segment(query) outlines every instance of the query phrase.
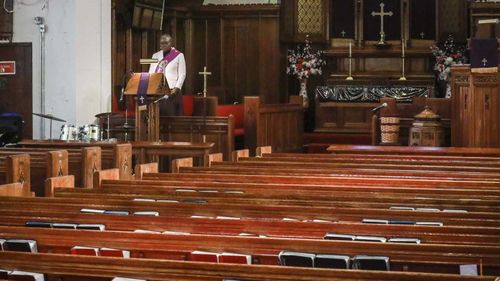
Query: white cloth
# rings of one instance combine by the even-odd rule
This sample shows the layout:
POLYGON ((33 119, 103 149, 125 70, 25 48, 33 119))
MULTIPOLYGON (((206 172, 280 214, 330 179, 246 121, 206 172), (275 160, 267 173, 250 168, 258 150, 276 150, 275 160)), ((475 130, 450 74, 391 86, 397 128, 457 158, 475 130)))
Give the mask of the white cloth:
MULTIPOLYGON (((184 56, 181 52, 175 59, 168 63, 168 64, 164 70, 164 74, 168 83, 168 84, 171 89, 176 88, 182 89, 182 87, 186 77, 186 65, 184 56)), ((163 60, 163 51, 159 51, 152 56, 153 59, 158 59, 158 61, 163 60)), ((158 63, 150 65, 149 73, 155 73, 158 63)))

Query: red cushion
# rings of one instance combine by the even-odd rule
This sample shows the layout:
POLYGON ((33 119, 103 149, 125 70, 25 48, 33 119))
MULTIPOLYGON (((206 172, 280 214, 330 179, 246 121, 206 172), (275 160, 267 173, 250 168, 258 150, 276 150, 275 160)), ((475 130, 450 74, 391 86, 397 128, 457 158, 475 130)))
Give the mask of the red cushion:
POLYGON ((217 116, 228 116, 232 114, 234 118, 235 125, 235 129, 240 129, 244 128, 244 108, 243 104, 239 104, 237 105, 221 105, 217 106, 217 116))
POLYGON ((235 136, 244 136, 244 128, 235 128, 234 133, 235 136))
POLYGON ((184 116, 191 116, 193 115, 194 101, 194 96, 190 95, 183 95, 183 106, 184 116))

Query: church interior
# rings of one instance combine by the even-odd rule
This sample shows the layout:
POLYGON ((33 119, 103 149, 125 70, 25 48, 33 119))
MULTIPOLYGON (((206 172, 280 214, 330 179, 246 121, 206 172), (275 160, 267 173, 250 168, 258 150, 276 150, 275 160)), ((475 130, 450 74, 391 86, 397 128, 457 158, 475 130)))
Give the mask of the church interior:
POLYGON ((500 273, 500 0, 0 0, 0 221, 0 280, 107 281, 163 280, 244 281, 298 281, 315 280, 499 281, 500 273))

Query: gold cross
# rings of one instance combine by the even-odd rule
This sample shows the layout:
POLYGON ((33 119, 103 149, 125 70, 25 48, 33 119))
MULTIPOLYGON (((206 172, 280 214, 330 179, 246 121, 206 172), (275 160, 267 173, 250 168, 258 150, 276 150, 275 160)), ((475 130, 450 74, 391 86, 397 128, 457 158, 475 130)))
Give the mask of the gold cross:
POLYGON ((212 73, 211 72, 207 72, 207 68, 205 65, 204 68, 203 72, 199 72, 199 75, 203 75, 204 77, 204 87, 203 94, 205 98, 207 94, 207 76, 212 75, 212 73))
POLYGON ((376 12, 374 11, 370 14, 374 17, 375 16, 380 16, 381 24, 380 39, 379 44, 385 44, 385 40, 384 23, 384 16, 393 16, 393 12, 392 11, 386 12, 384 10, 385 5, 382 1, 382 3, 380 3, 380 12, 376 12))

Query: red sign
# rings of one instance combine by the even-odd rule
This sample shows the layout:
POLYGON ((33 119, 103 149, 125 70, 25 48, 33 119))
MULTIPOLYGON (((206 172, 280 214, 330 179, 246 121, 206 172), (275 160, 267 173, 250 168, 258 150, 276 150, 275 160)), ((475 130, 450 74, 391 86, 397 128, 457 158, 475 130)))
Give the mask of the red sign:
POLYGON ((15 75, 16 73, 16 65, 15 61, 0 61, 0 75, 15 75))

